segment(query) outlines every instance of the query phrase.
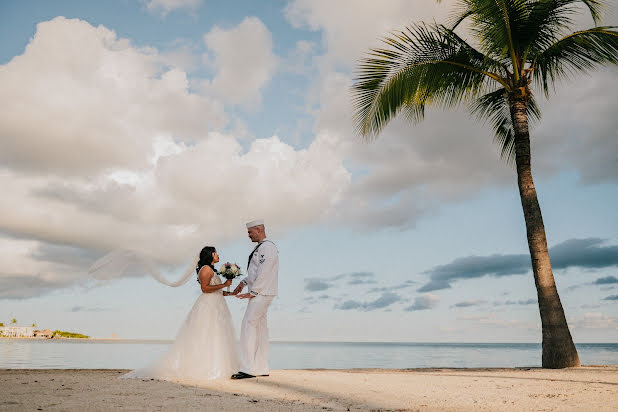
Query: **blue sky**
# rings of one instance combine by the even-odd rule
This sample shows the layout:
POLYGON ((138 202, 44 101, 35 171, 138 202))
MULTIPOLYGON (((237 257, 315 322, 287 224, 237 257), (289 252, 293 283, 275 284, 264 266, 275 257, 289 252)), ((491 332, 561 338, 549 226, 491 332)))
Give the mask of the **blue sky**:
MULTIPOLYGON (((278 340, 538 342, 541 336, 534 280, 526 265, 527 242, 514 171, 499 159, 489 128, 477 123, 465 110, 429 112, 425 121, 415 126, 397 118, 375 143, 365 143, 353 132, 349 89, 357 59, 383 35, 410 22, 444 18, 451 2, 341 2, 313 1, 231 2, 148 0, 121 0, 105 3, 90 1, 4 1, 0 10, 0 94, 9 107, 0 117, 0 176, 4 193, 0 207, 0 322, 15 317, 23 324, 80 331, 97 337, 172 338, 199 293, 196 281, 171 289, 141 275, 103 284, 92 282, 85 274, 90 263, 109 250, 126 247, 156 257, 174 279, 204 244, 216 244, 223 260, 244 263, 252 248, 244 229, 244 221, 263 216, 281 254, 280 295, 269 312, 271 337, 278 340)), ((559 85, 549 102, 542 99, 543 120, 532 129, 533 167, 559 291, 575 342, 615 342, 618 338, 618 222, 614 208, 618 201, 616 69, 610 68, 559 85)), ((244 302, 228 299, 237 328, 242 317, 244 302)), ((609 10, 605 24, 617 23, 615 10, 609 10)))

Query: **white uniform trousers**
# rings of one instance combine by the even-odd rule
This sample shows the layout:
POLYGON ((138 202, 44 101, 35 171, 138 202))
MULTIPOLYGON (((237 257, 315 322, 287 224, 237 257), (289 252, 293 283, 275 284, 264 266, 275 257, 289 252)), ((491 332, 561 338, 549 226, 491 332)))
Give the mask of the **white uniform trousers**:
POLYGON ((267 322, 267 311, 270 304, 275 296, 262 295, 258 295, 250 299, 241 325, 240 344, 240 355, 241 367, 240 371, 256 376, 269 374, 268 362, 269 340, 269 336, 267 322))

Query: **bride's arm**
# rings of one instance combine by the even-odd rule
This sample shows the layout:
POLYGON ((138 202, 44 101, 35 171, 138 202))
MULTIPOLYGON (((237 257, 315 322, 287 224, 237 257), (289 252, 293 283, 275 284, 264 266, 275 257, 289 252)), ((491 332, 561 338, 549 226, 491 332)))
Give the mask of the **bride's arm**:
POLYGON ((227 280, 227 281, 219 285, 210 285, 210 282, 214 274, 213 270, 207 266, 203 266, 200 270, 198 276, 200 281, 201 289, 203 293, 211 293, 221 289, 231 284, 231 280, 227 280))

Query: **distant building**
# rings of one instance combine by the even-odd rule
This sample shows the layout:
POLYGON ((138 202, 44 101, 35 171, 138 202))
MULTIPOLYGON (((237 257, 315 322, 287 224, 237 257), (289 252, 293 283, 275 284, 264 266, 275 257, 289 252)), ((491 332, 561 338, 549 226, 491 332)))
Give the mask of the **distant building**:
POLYGON ((53 333, 51 330, 47 329, 45 330, 34 330, 34 337, 45 338, 49 339, 53 338, 53 333))
POLYGON ((26 327, 10 326, 8 327, 0 327, 0 336, 5 337, 34 337, 34 327, 26 327))

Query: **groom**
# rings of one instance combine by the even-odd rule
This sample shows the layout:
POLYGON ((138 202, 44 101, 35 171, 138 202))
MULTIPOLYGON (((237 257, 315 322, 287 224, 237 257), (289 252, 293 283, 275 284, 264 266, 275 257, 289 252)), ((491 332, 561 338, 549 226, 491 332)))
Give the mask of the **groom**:
POLYGON ((258 244, 248 258, 247 276, 236 288, 233 293, 239 298, 250 299, 242 322, 240 338, 240 352, 241 370, 230 378, 234 379, 243 379, 269 375, 268 360, 268 354, 269 340, 267 322, 267 311, 270 304, 278 292, 278 271, 279 261, 277 248, 273 242, 266 238, 264 220, 256 220, 246 224, 249 238, 254 242, 258 244), (247 285, 249 293, 239 294, 247 285))

